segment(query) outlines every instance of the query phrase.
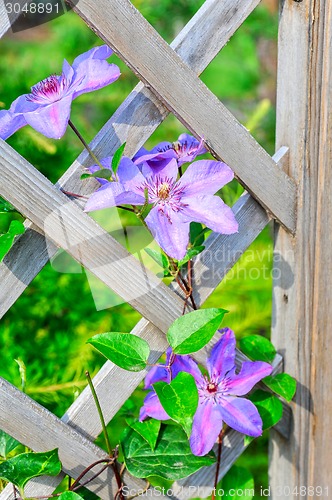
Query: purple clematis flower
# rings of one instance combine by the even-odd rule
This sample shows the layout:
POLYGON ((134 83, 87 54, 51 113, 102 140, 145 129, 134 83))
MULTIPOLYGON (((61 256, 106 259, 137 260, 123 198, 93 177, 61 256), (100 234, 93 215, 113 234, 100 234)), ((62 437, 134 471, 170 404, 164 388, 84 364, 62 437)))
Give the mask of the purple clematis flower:
POLYGON ((190 372, 195 378, 198 389, 199 397, 198 408, 194 416, 190 444, 192 452, 196 455, 201 456, 209 452, 215 443, 224 423, 241 433, 258 438, 262 433, 262 421, 257 409, 251 401, 239 397, 248 393, 258 381, 272 373, 272 366, 264 362, 243 362, 240 372, 236 374, 235 357, 235 350, 236 342, 234 332, 228 328, 220 330, 223 337, 215 344, 207 361, 207 365, 209 377, 203 376, 198 370, 190 372))
POLYGON ((144 399, 144 403, 140 411, 139 421, 142 421, 149 417, 155 418, 157 420, 167 420, 170 418, 163 408, 155 391, 153 390, 152 385, 156 382, 163 381, 169 383, 182 371, 189 372, 198 368, 194 360, 188 355, 174 355, 172 363, 170 367, 170 360, 172 353, 172 349, 168 348, 166 352, 166 363, 152 368, 146 376, 145 380, 144 389, 151 389, 151 390, 144 399))
POLYGON ((58 139, 62 137, 67 127, 69 120, 72 100, 84 93, 99 89, 115 81, 120 75, 120 69, 114 64, 110 64, 105 60, 112 55, 112 51, 108 46, 104 45, 92 49, 82 54, 76 58, 71 66, 64 59, 62 74, 50 76, 32 87, 30 94, 25 94, 17 98, 12 104, 9 110, 0 110, 0 137, 5 140, 20 128, 28 124, 47 137, 58 139))
MULTIPOLYGON (((172 373, 167 373, 165 368, 159 367, 150 371, 146 379, 145 388, 150 388, 153 383, 162 380, 169 383, 180 371, 185 371, 191 374, 194 378, 198 387, 199 399, 198 407, 193 420, 192 432, 190 438, 190 444, 193 454, 200 456, 207 454, 212 448, 216 441, 224 423, 241 433, 256 437, 262 435, 262 421, 257 409, 251 401, 238 397, 246 394, 263 378, 271 374, 273 367, 266 362, 244 362, 239 373, 236 373, 235 360, 235 350, 236 342, 234 332, 227 327, 219 331, 223 337, 215 344, 207 361, 207 365, 209 377, 203 375, 194 360, 188 356, 176 356, 177 367, 172 369, 172 373)), ((169 417, 163 409, 155 392, 150 392, 146 397, 140 415, 141 421, 150 416, 159 420, 165 420, 169 417)))
POLYGON ((203 140, 199 141, 194 137, 188 134, 184 133, 179 136, 177 141, 173 143, 167 142, 161 142, 150 151, 148 151, 144 148, 141 148, 136 154, 133 159, 135 164, 140 165, 145 162, 148 162, 150 166, 159 169, 163 168, 168 163, 171 158, 176 158, 179 167, 185 163, 191 162, 199 155, 206 153, 207 151, 203 144, 203 140))
MULTIPOLYGON (((227 165, 221 162, 207 160, 197 161, 190 165, 182 177, 177 181, 178 167, 176 159, 171 159, 163 168, 156 170, 147 163, 143 163, 140 170, 129 158, 123 157, 117 170, 117 181, 105 184, 89 198, 85 208, 87 212, 115 206, 122 204, 144 205, 146 189, 148 196, 148 202, 154 205, 145 220, 159 246, 171 257, 180 260, 185 256, 189 239, 189 227, 191 221, 201 222, 217 233, 230 234, 237 232, 238 225, 231 209, 217 196, 212 195, 233 178, 233 173, 227 165)), ((111 158, 103 160, 103 165, 111 164, 111 158)))

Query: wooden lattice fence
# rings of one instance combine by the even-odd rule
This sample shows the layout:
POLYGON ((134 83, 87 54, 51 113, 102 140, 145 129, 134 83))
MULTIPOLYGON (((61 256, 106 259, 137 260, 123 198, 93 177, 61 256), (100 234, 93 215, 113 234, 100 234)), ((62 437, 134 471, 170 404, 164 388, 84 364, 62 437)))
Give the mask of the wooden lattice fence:
MULTIPOLYGON (((279 48, 277 152, 272 159, 247 131, 197 77, 201 73, 258 4, 259 0, 207 0, 170 46, 154 30, 128 0, 80 0, 74 9, 100 37, 114 49, 143 82, 138 85, 92 141, 91 146, 98 157, 110 156, 126 140, 126 155, 133 155, 171 111, 196 136, 203 137, 211 152, 229 164, 247 191, 233 207, 239 226, 239 234, 227 236, 213 233, 206 241, 206 250, 194 260, 194 299, 200 307, 243 253, 272 218, 276 219, 276 251, 283 259, 274 290, 275 309, 273 324, 273 339, 284 355, 288 369, 300 382, 293 417, 288 406, 271 444, 271 491, 279 485, 328 485, 327 453, 324 449, 324 439, 331 435, 331 416, 323 420, 324 394, 330 394, 332 379, 327 350, 327 316, 331 307, 331 253, 328 232, 323 230, 323 223, 331 214, 331 201, 322 199, 332 181, 327 162, 331 159, 331 107, 332 5, 324 0, 282 1, 279 48), (317 313, 318 300, 324 292, 323 317, 317 313), (329 378, 324 388, 319 371, 319 364, 329 378), (315 391, 317 404, 313 415, 311 391, 315 391), (312 445, 317 438, 318 453, 312 445), (219 252, 228 257, 221 261, 219 252)), ((177 286, 166 287, 148 270, 142 271, 138 263, 126 250, 84 213, 78 203, 69 200, 59 189, 90 195, 97 187, 96 181, 82 183, 80 179, 84 166, 92 163, 85 150, 54 186, 5 142, 0 141, 0 194, 28 218, 26 233, 20 236, 0 267, 0 316, 4 315, 59 247, 66 249, 72 256, 142 314, 143 318, 131 332, 149 341, 152 353, 151 362, 155 362, 166 349, 165 331, 182 312, 183 300, 177 286), (65 237, 70 233, 70 245, 65 237)), ((5 381, 0 380, 0 427, 36 452, 58 447, 64 471, 75 479, 86 466, 106 455, 92 443, 102 430, 90 391, 85 389, 60 420, 5 381)), ((108 423, 145 376, 144 372, 128 373, 108 361, 96 376, 94 382, 108 423)), ((220 476, 224 475, 245 447, 242 435, 230 430, 226 435, 220 476)), ((185 486, 212 487, 215 467, 204 469, 173 487, 175 498, 189 497, 191 492, 185 486)), ((102 499, 111 499, 118 489, 110 470, 88 486, 102 499)), ((26 491, 28 496, 49 495, 61 480, 62 475, 56 478, 44 478, 32 481, 26 491)), ((0 0, 0 33, 4 34, 9 27, 3 4, 0 0)), ((144 483, 125 474, 124 482, 131 487, 141 488, 144 483)), ((0 500, 13 498, 13 491, 8 486, 0 496, 0 500)), ((282 358, 277 354, 274 364, 275 372, 282 370, 282 358)), ((202 362, 207 352, 201 352, 195 358, 202 362)), ((236 359, 244 359, 239 351, 236 359)))

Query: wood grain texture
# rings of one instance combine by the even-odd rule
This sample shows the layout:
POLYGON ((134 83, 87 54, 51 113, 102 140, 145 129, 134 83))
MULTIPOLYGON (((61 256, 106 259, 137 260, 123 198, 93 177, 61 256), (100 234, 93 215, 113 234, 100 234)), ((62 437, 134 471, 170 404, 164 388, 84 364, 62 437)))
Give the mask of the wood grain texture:
MULTIPOLYGON (((82 471, 97 460, 107 457, 107 453, 95 445, 71 427, 65 424, 50 412, 31 399, 12 385, 0 377, 0 398, 1 402, 0 423, 0 428, 11 435, 15 435, 20 442, 37 452, 44 452, 55 448, 59 448, 59 457, 63 466, 63 470, 73 478, 77 478, 82 471)), ((108 469, 88 486, 101 498, 107 500, 113 498, 118 488, 111 469, 108 469)), ((128 484, 138 488, 144 486, 144 481, 132 477, 126 473, 128 484)), ((25 491, 28 496, 37 494, 28 486, 25 491)), ((86 479, 94 475, 95 470, 86 475, 86 479)), ((51 478, 57 481, 61 478, 51 478)))
POLYGON ((8 145, 3 141, 0 141, 0 163, 1 167, 0 188, 0 193, 22 213, 38 226, 55 244, 64 249, 85 267, 159 328, 165 331, 178 315, 182 314, 183 304, 179 297, 172 293, 167 286, 150 271, 130 254, 79 207, 54 186, 39 172, 8 145))
MULTIPOLYGON (((329 444, 332 439, 332 404, 330 396, 332 388, 330 317, 332 308, 331 280, 332 276, 332 257, 331 234, 329 227, 332 216, 331 190, 332 184, 331 162, 332 158, 332 116, 331 112, 332 96, 332 4, 323 0, 309 0, 301 3, 282 1, 279 35, 279 63, 277 113, 277 144, 286 144, 290 147, 289 172, 299 185, 299 206, 296 238, 292 238, 280 228, 276 227, 274 302, 272 340, 285 357, 285 370, 298 379, 298 388, 293 407, 293 423, 291 439, 287 442, 275 434, 270 447, 270 479, 273 499, 279 498, 278 487, 287 486, 292 490, 301 486, 332 487, 329 444)), ((308 492, 302 498, 311 498, 308 492)))
MULTIPOLYGON (((233 2, 221 2, 217 0, 207 0, 172 43, 173 49, 179 52, 184 61, 191 66, 196 73, 200 74, 219 51, 225 45, 229 38, 259 2, 259 0, 250 0, 244 8, 241 0, 233 0, 233 2), (214 36, 209 35, 214 31, 214 36)), ((164 106, 141 82, 136 87, 97 135, 90 145, 99 158, 111 155, 120 145, 126 141, 126 155, 133 155, 143 144, 168 114, 168 110, 164 106)), ((57 248, 43 238, 33 224, 26 222, 27 229, 25 234, 17 238, 12 248, 0 266, 0 318, 4 315, 46 263, 55 253, 57 248)), ((85 150, 61 178, 58 184, 67 191, 89 195, 97 188, 98 184, 92 181, 81 182, 80 177, 83 167, 94 163, 85 150)))
POLYGON ((296 186, 292 179, 275 165, 274 161, 249 133, 208 89, 195 74, 167 44, 128 0, 102 0, 97 3, 92 3, 88 0, 81 0, 78 5, 74 8, 90 27, 113 48, 126 63, 157 96, 178 118, 189 129, 198 137, 203 137, 212 153, 229 164, 248 191, 278 220, 293 233, 295 230, 296 186))

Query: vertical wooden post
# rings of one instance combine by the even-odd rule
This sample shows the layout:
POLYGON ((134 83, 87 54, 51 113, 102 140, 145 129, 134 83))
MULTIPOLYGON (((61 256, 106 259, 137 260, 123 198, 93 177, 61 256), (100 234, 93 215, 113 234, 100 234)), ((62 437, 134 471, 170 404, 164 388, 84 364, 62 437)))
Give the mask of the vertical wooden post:
POLYGON ((291 237, 280 227, 276 228, 274 276, 274 304, 272 340, 285 357, 285 369, 298 379, 298 389, 293 408, 293 426, 291 439, 287 441, 273 433, 270 445, 270 472, 271 498, 318 498, 318 490, 308 490, 309 486, 322 488, 322 498, 332 495, 331 453, 332 431, 332 244, 331 236, 332 216, 332 2, 328 0, 282 0, 281 7, 279 37, 279 56, 277 110, 277 149, 282 145, 290 146, 289 173, 298 184, 298 211, 296 237, 291 237))

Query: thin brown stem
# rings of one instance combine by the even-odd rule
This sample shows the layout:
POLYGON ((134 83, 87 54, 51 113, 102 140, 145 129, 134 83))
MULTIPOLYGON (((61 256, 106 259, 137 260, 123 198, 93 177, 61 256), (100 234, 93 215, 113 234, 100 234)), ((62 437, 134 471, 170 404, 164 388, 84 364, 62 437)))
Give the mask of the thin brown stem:
POLYGON ((112 462, 110 462, 105 465, 95 474, 84 482, 79 484, 74 488, 70 488, 71 491, 76 491, 83 487, 84 487, 95 479, 100 475, 110 466, 112 462))
POLYGON ((87 199, 90 197, 83 195, 78 194, 68 191, 67 191, 61 188, 60 190, 66 195, 71 197, 78 198, 82 198, 87 199))
POLYGON ((134 213, 135 213, 135 210, 132 208, 126 207, 121 205, 117 205, 117 209, 118 208, 134 213))
POLYGON ((92 158, 102 170, 103 169, 105 168, 103 166, 94 153, 83 137, 75 126, 70 119, 68 122, 69 125, 72 129, 81 142, 92 158))
POLYGON ((101 459, 95 462, 82 471, 82 472, 77 478, 71 486, 70 491, 74 491, 77 487, 82 478, 93 468, 97 465, 103 463, 107 463, 107 465, 112 465, 114 462, 114 458, 103 458, 105 459, 101 459))
POLYGON ((223 439, 225 434, 225 430, 223 429, 222 429, 218 437, 218 452, 217 457, 216 470, 214 484, 214 488, 212 493, 211 500, 215 500, 216 492, 218 483, 221 460, 222 449, 223 439))

